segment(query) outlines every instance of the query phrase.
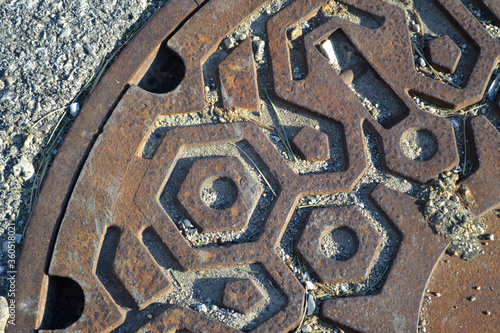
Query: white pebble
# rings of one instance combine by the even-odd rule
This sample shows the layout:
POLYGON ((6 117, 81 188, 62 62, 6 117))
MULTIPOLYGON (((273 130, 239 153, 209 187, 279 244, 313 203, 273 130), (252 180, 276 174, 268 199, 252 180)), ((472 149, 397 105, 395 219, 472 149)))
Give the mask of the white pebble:
POLYGON ((419 57, 418 62, 418 64, 422 67, 426 67, 426 63, 424 59, 421 57, 419 57))
POLYGON ((333 44, 332 44, 331 40, 327 40, 320 45, 320 50, 323 54, 327 58, 330 63, 337 63, 338 61, 333 48, 333 44))
POLYGON ((185 219, 181 222, 188 228, 194 228, 194 225, 189 221, 191 220, 185 219))
POLYGON ((308 280, 308 281, 305 282, 306 288, 308 290, 312 290, 316 289, 316 287, 313 282, 312 282, 308 280))
POLYGON ((197 310, 203 312, 207 312, 208 310, 207 306, 204 304, 201 304, 197 305, 197 310))
POLYGON ((72 117, 76 117, 79 113, 80 109, 80 106, 78 102, 73 102, 75 103, 71 103, 69 112, 72 117))

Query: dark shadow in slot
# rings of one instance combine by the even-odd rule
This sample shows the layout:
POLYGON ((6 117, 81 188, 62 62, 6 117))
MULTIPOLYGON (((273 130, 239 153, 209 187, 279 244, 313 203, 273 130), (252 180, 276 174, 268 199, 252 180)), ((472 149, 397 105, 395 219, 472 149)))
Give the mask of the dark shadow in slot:
POLYGON ((183 61, 178 54, 168 47, 166 43, 162 43, 156 56, 148 70, 138 84, 139 87, 147 91, 154 93, 166 93, 175 89, 184 78, 186 69, 183 61))
POLYGON ((115 259, 120 237, 120 232, 118 228, 114 227, 108 227, 102 246, 97 265, 96 274, 101 282, 118 305, 124 307, 133 308, 136 306, 132 299, 133 299, 129 293, 119 280, 115 276, 112 271, 113 263, 115 259))
POLYGON ((49 276, 47 297, 44 314, 40 329, 45 330, 54 330, 67 328, 79 320, 83 312, 85 304, 84 292, 79 284, 75 281, 69 278, 56 276, 49 276))

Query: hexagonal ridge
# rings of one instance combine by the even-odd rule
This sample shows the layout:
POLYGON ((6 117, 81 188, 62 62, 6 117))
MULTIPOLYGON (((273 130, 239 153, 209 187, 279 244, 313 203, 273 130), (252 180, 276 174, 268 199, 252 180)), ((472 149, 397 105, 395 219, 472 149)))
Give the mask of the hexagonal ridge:
POLYGON ((227 281, 224 285, 221 301, 222 306, 236 311, 243 314, 247 314, 265 303, 265 299, 263 295, 252 280, 248 279, 242 279, 240 280, 227 281))
POLYGON ((453 74, 457 68, 459 62, 462 54, 461 50, 453 41, 448 35, 446 35, 430 40, 428 43, 426 49, 426 54, 432 66, 441 72, 453 74))
POLYGON ((203 232, 209 232, 244 229, 247 226, 253 211, 263 190, 262 186, 251 174, 239 158, 232 156, 226 157, 214 157, 203 159, 195 160, 188 173, 184 182, 181 187, 177 196, 179 202, 198 228, 203 232), (215 209, 208 207, 201 197, 202 187, 209 179, 226 178, 231 180, 237 186, 237 196, 234 202, 230 207, 223 209, 215 209))
POLYGON ((299 153, 304 160, 309 161, 327 161, 330 157, 330 152, 329 139, 327 134, 308 126, 306 126, 301 128, 301 129, 292 140, 292 142, 299 153))
POLYGON ((295 250, 305 263, 323 283, 355 282, 363 280, 367 278, 374 264, 382 243, 382 237, 374 228, 362 213, 354 206, 348 207, 339 207, 315 209, 310 214, 295 246, 295 250), (329 231, 340 227, 346 227, 355 233, 358 240, 358 249, 352 257, 344 261, 339 261, 328 257, 323 252, 321 248, 321 242, 325 234, 329 231))
POLYGON ((173 285, 142 242, 137 238, 126 231, 120 239, 112 269, 113 273, 117 278, 125 287, 139 308, 141 310, 171 291, 173 289, 173 285))
POLYGON ((363 332, 417 332, 420 306, 426 285, 434 267, 443 254, 448 244, 443 238, 433 232, 428 226, 423 215, 419 209, 419 205, 415 203, 416 199, 410 196, 390 189, 382 185, 378 185, 370 195, 374 201, 401 236, 402 240, 388 272, 382 290, 377 294, 358 297, 334 298, 324 302, 321 309, 321 315, 325 320, 363 332))

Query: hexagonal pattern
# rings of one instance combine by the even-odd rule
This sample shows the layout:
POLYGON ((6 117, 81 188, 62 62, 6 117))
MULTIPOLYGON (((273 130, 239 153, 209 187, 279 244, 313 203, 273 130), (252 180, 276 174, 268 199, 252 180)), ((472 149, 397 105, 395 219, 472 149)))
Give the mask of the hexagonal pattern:
POLYGON ((369 222, 354 205, 350 207, 342 207, 319 209, 313 210, 308 218, 299 238, 296 244, 296 251, 308 266, 323 283, 333 283, 361 281, 367 278, 374 263, 382 242, 382 238, 369 222), (321 241, 325 234, 333 229, 341 227, 346 227, 355 233, 358 241, 358 248, 356 252, 350 259, 343 261, 338 261, 326 256, 321 249, 321 241))
POLYGON ((263 304, 265 301, 264 297, 252 280, 246 279, 242 280, 227 281, 224 286, 221 302, 222 306, 236 311, 243 314, 250 312, 263 304))
POLYGON ((303 159, 307 161, 324 161, 330 159, 330 153, 329 140, 327 134, 313 128, 307 126, 302 128, 293 139, 293 143, 296 148, 303 159))
MULTIPOLYGON (((313 174, 299 174, 270 139, 267 125, 252 117, 253 123, 237 116, 235 121, 220 123, 206 109, 204 71, 227 56, 226 49, 220 52, 219 43, 265 6, 265 1, 212 1, 200 2, 171 0, 155 15, 146 29, 139 33, 100 81, 61 148, 44 185, 27 232, 17 277, 17 331, 33 331, 55 309, 45 302, 47 275, 72 279, 83 291, 86 303, 81 317, 65 326, 67 331, 108 331, 125 329, 136 313, 144 321, 143 311, 128 311, 112 291, 117 281, 104 282, 95 274, 96 258, 110 255, 103 252, 103 241, 110 225, 138 239, 146 228, 151 227, 180 269, 194 271, 254 263, 261 264, 286 303, 266 320, 251 329, 262 332, 289 332, 298 326, 303 315, 304 287, 275 251, 302 197, 312 195, 323 195, 351 191, 367 170, 367 155, 363 125, 369 125, 381 143, 380 153, 387 171, 422 183, 459 164, 452 122, 425 112, 409 98, 408 91, 440 106, 457 110, 481 101, 498 61, 500 46, 459 0, 434 0, 479 55, 461 89, 415 72, 406 11, 383 0, 345 0, 341 2, 384 20, 380 30, 358 25, 338 17, 313 27, 303 38, 307 75, 300 81, 293 80, 289 46, 286 39, 286 29, 313 18, 325 0, 294 0, 266 19, 266 43, 255 43, 256 52, 265 53, 267 65, 260 67, 259 88, 273 88, 272 95, 298 113, 304 111, 306 117, 317 117, 343 125, 347 168, 342 171, 320 170, 313 174), (215 246, 195 247, 188 242, 159 199, 185 151, 191 148, 239 143, 243 141, 252 149, 252 160, 266 168, 275 189, 268 214, 264 216, 255 239, 215 246), (404 117, 385 127, 372 118, 365 107, 315 47, 336 31, 342 31, 380 78, 408 107, 404 117), (152 94, 135 85, 145 71, 156 70, 149 62, 157 55, 158 45, 166 45, 181 58, 186 67, 185 76, 176 89, 164 94, 152 94), (438 150, 429 161, 413 161, 406 158, 400 148, 401 137, 411 128, 425 128, 436 135, 438 150), (141 156, 144 146, 151 143, 151 133, 160 117, 177 116, 186 112, 193 122, 170 128, 151 159, 141 156), (195 112, 206 117, 199 122, 195 112)), ((320 305, 323 318, 358 331, 395 331, 394 322, 401 332, 417 331, 419 309, 427 280, 447 244, 428 228, 414 198, 386 189, 378 189, 375 198, 377 205, 401 236, 399 246, 377 294, 327 300, 320 305)), ((372 264, 379 242, 355 208, 327 208, 311 213, 296 250, 307 264, 324 281, 347 281, 363 279, 372 264), (358 251, 349 261, 335 261, 316 251, 325 232, 344 224, 356 232, 360 245, 358 251)), ((136 252, 132 246, 112 257, 115 273, 131 293, 136 286, 145 303, 158 294, 145 289, 156 283, 149 276, 157 267, 138 263, 140 258, 150 259, 147 248, 136 252), (144 279, 134 287, 134 279, 144 279)), ((230 326, 185 307, 171 306, 150 322, 153 332, 163 332, 180 328, 191 331, 235 332, 230 326)), ((498 149, 480 150, 473 162, 484 170, 468 183, 487 178, 481 173, 496 164, 485 163, 484 158, 496 160, 498 149)), ((221 176, 222 169, 200 175, 192 170, 191 181, 197 188, 184 198, 199 197, 204 180, 221 176)), ((480 147, 483 141, 490 144, 492 135, 483 120, 474 123, 474 138, 480 147)), ((239 228, 246 223, 223 216, 222 220, 232 228, 239 228)), ((491 200, 477 206, 482 211, 497 207, 497 202, 491 200)), ((237 183, 236 175, 222 174, 237 183)), ((224 163, 223 169, 232 169, 232 163, 224 163)), ((253 207, 234 204, 242 210, 253 207)), ((238 176, 246 174, 236 166, 238 176)), ((304 126, 299 121, 289 126, 304 126)), ((200 200, 198 207, 207 206, 200 200)))
POLYGON ((203 232, 221 231, 242 229, 248 224, 253 210, 254 209, 263 190, 262 186, 253 177, 239 159, 235 157, 222 157, 218 158, 199 159, 194 162, 178 194, 178 199, 194 222, 203 232), (217 178, 227 178, 233 181, 237 188, 237 197, 233 204, 228 208, 219 210, 208 207, 202 200, 202 195, 203 185, 209 181, 217 178))
POLYGON ((430 40, 427 44, 426 50, 426 54, 431 65, 436 69, 442 72, 447 73, 454 73, 457 67, 461 57, 462 52, 458 46, 451 39, 448 35, 446 35, 441 37, 430 40))

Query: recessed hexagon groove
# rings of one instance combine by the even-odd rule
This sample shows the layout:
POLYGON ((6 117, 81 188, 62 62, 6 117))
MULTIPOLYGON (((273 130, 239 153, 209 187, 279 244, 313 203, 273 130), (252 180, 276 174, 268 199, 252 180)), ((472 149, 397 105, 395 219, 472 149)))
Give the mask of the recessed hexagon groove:
POLYGON ((354 206, 349 207, 343 207, 316 209, 312 211, 306 221, 305 225, 297 242, 295 250, 305 263, 323 283, 359 282, 367 278, 379 253, 380 247, 382 243, 382 238, 363 214, 354 206), (336 260, 328 257, 324 254, 321 248, 321 242, 326 233, 332 230, 341 227, 346 227, 354 231, 358 240, 358 248, 354 256, 347 260, 343 261, 336 260))
POLYGON ((324 161, 330 159, 330 153, 329 140, 327 134, 313 128, 305 126, 296 134, 292 141, 294 145, 299 152, 302 158, 307 161, 324 161))
POLYGON ((199 159, 194 162, 178 194, 178 199, 194 222, 203 232, 210 232, 242 229, 247 226, 253 211, 263 191, 262 186, 253 177, 240 160, 236 157, 221 157, 215 158, 199 159), (237 188, 237 196, 233 204, 228 208, 219 210, 208 207, 202 200, 202 194, 203 186, 206 182, 218 178, 227 178, 233 181, 237 188))
POLYGON ((227 281, 224 285, 221 302, 222 306, 236 311, 243 314, 250 312, 264 304, 265 300, 264 297, 252 280, 248 279, 239 280, 227 281))
MULTIPOLYGON (((72 279, 81 286, 86 302, 80 319, 62 332, 111 332, 127 319, 126 309, 120 306, 96 275, 95 268, 108 227, 116 227, 124 236, 122 242, 138 243, 139 251, 121 248, 112 269, 141 308, 168 292, 168 286, 140 239, 143 229, 153 228, 180 269, 196 271, 254 263, 260 264, 287 303, 253 331, 287 333, 298 326, 304 311, 304 288, 277 253, 276 249, 300 198, 309 195, 338 193, 352 190, 368 168, 362 126, 368 123, 382 144, 382 157, 386 170, 423 183, 459 162, 452 122, 421 111, 407 93, 415 94, 446 108, 460 109, 480 101, 499 59, 500 43, 493 39, 462 3, 456 0, 435 0, 453 24, 457 26, 480 54, 461 90, 415 72, 412 48, 404 10, 383 0, 342 0, 345 4, 382 18, 384 23, 379 29, 370 30, 336 17, 303 35, 308 77, 296 82, 292 78, 286 30, 316 14, 326 0, 298 0, 285 6, 268 20, 266 48, 275 97, 294 107, 340 123, 343 127, 347 166, 345 171, 298 175, 267 136, 253 121, 170 128, 152 159, 141 158, 141 152, 159 117, 202 111, 205 107, 203 64, 218 48, 221 41, 261 8, 266 1, 222 0, 201 1, 170 0, 135 37, 98 83, 59 151, 47 177, 27 230, 16 279, 16 326, 8 332, 31 332, 38 329, 45 312, 46 283, 49 275, 72 279), (276 194, 267 217, 255 241, 200 248, 192 247, 160 204, 159 197, 177 162, 188 146, 234 143, 245 141, 267 171, 276 194), (340 29, 375 72, 408 109, 407 117, 385 129, 377 123, 315 47, 340 29), (176 89, 165 94, 152 94, 136 86, 160 47, 166 43, 181 58, 186 67, 185 77, 176 89), (423 163, 405 158, 400 146, 401 137, 409 128, 423 128, 435 134, 439 149, 433 158, 423 163), (138 283, 141 267, 159 278, 138 283), (139 258, 146 261, 133 266, 139 258)), ((372 196, 402 239, 379 294, 323 301, 321 313, 326 320, 360 331, 416 331, 418 311, 427 280, 447 244, 429 230, 413 198, 378 186, 372 196)), ((487 120, 479 117, 473 120, 474 141, 478 148, 479 169, 461 183, 486 201, 478 201, 477 213, 481 214, 499 205, 489 193, 484 197, 477 188, 498 184, 487 175, 496 176, 498 156, 498 133, 487 120)), ((144 327, 159 332, 181 329, 197 332, 235 332, 230 327, 185 307, 171 306, 144 327)), ((487 0, 481 0, 497 14, 497 7, 487 0)), ((247 41, 241 50, 249 52, 247 41)), ((302 253, 308 247, 302 243, 302 253)))
POLYGON ((460 49, 453 41, 448 35, 446 35, 431 40, 427 43, 426 51, 429 61, 433 67, 442 72, 449 73, 451 74, 455 72, 461 57, 462 53, 460 49))
POLYGON ((389 269, 384 283, 380 292, 374 295, 366 295, 362 297, 338 298, 324 301, 321 310, 321 315, 325 320, 336 323, 360 332, 416 332, 418 324, 421 301, 429 278, 437 262, 441 257, 449 243, 433 232, 428 226, 415 199, 405 194, 399 193, 384 186, 378 185, 371 194, 372 198, 400 234, 401 240, 395 257, 389 269))

